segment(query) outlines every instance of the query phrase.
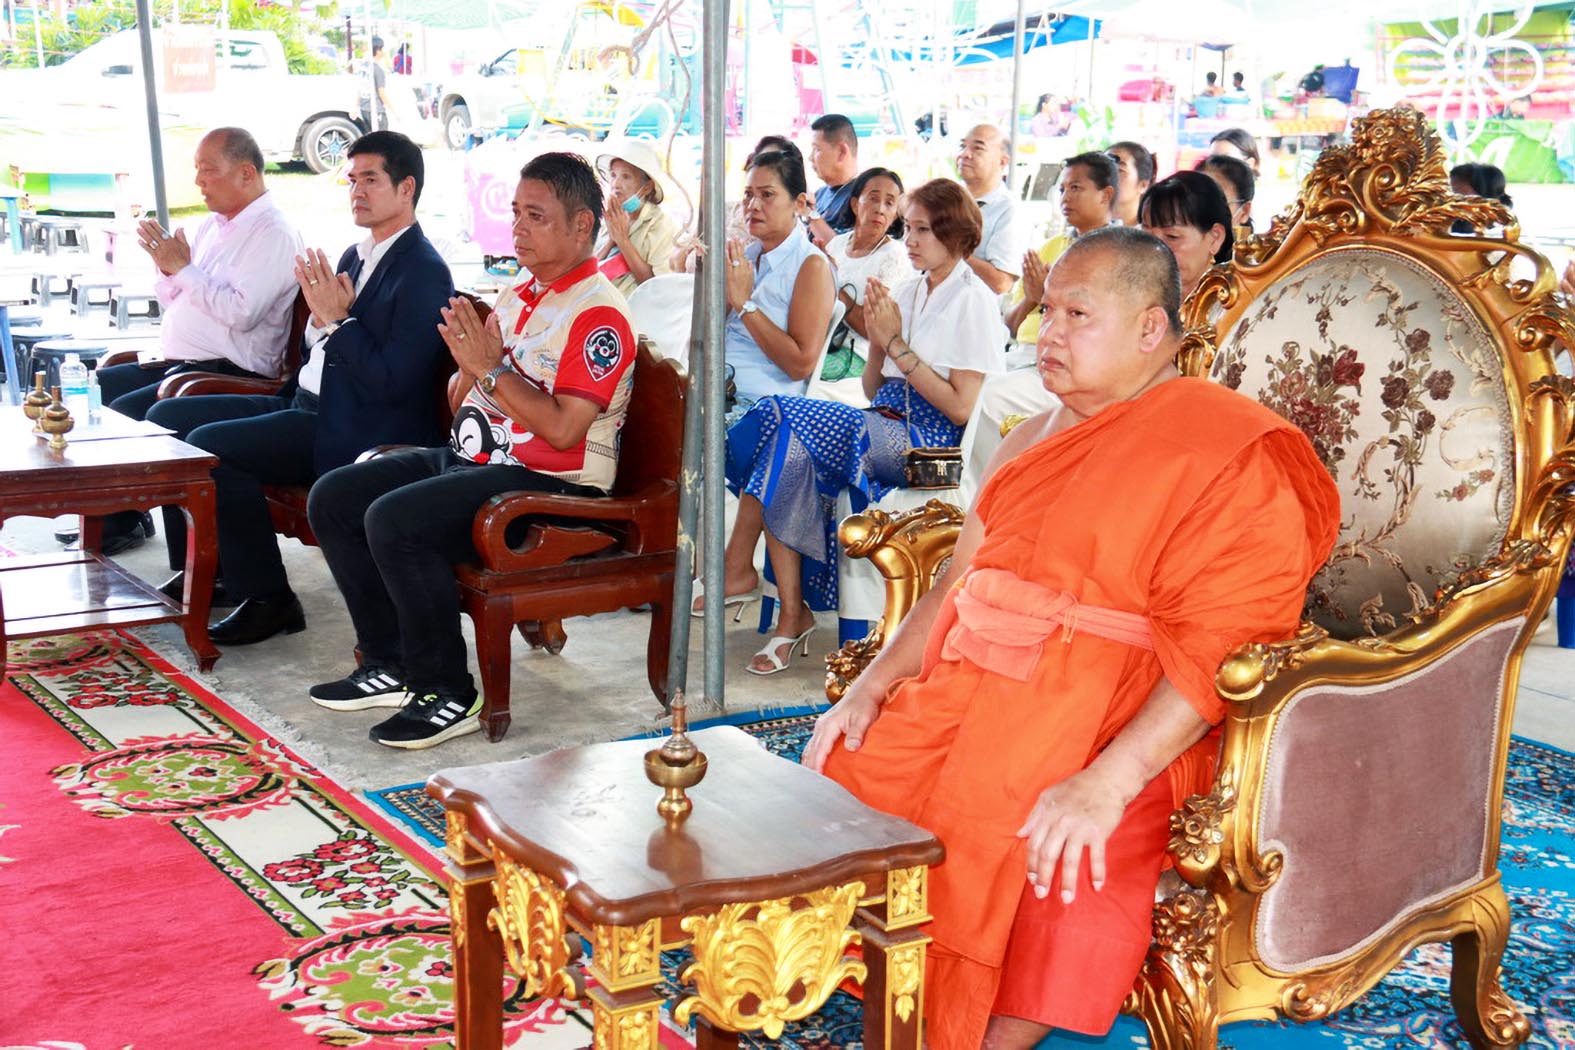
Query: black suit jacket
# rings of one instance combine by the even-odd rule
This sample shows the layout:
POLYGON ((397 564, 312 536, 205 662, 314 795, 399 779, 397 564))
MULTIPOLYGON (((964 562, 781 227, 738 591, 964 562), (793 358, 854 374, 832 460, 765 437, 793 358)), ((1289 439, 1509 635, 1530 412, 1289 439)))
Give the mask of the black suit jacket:
MULTIPOLYGON (((448 440, 439 415, 442 398, 439 384, 449 354, 436 328, 454 289, 449 268, 416 223, 397 238, 351 306, 348 319, 325 341, 303 351, 303 364, 314 354, 325 354, 313 460, 319 475, 354 460, 361 452, 382 444, 442 445, 448 440)), ((349 273, 359 259, 354 245, 341 255, 336 272, 349 273)), ((295 382, 281 393, 293 397, 295 382)))

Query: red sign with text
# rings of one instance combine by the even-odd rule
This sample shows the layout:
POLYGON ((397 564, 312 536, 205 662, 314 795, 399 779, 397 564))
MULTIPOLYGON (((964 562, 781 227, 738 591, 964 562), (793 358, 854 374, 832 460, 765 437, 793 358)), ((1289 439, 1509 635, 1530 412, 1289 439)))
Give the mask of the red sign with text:
POLYGON ((170 93, 196 93, 213 91, 216 83, 216 65, 215 36, 212 27, 180 25, 164 26, 163 57, 164 91, 170 93))

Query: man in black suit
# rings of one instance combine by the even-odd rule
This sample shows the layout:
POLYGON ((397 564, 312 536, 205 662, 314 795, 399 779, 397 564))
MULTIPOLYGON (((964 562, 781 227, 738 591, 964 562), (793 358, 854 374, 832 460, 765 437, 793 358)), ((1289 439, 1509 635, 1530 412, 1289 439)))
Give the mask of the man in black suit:
MULTIPOLYGON (((443 443, 439 389, 447 352, 436 327, 454 289, 448 268, 414 220, 424 176, 422 153, 410 139, 396 132, 376 131, 359 138, 348 150, 353 218, 370 236, 346 250, 332 270, 324 253, 310 249, 297 260, 296 277, 311 312, 300 373, 277 396, 215 395, 161 400, 146 417, 221 459, 215 471, 220 561, 226 592, 240 606, 209 630, 217 645, 244 645, 304 629, 304 612, 289 585, 263 494, 263 485, 309 485, 321 474, 350 462, 364 450, 387 443, 435 445, 443 443)), ((184 517, 165 511, 172 567, 184 563, 184 517)))

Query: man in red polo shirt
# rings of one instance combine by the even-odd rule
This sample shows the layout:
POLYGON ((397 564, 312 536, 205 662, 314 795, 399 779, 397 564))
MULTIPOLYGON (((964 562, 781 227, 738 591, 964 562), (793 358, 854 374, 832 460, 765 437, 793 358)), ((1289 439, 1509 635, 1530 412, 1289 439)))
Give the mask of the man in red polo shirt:
POLYGON ((602 212, 602 195, 592 168, 578 155, 549 152, 525 165, 515 194, 513 234, 517 257, 531 279, 502 293, 485 323, 466 299, 452 299, 438 328, 459 367, 449 395, 456 414, 448 447, 406 451, 331 471, 314 484, 308 506, 312 526, 354 623, 363 664, 345 678, 311 687, 311 700, 334 711, 394 706, 399 711, 370 730, 370 739, 388 746, 418 750, 476 730, 481 703, 468 668, 452 565, 476 558, 470 530, 477 509, 495 494, 523 490, 604 496, 615 478, 619 438, 632 388, 636 344, 624 299, 598 270, 593 252, 602 212))

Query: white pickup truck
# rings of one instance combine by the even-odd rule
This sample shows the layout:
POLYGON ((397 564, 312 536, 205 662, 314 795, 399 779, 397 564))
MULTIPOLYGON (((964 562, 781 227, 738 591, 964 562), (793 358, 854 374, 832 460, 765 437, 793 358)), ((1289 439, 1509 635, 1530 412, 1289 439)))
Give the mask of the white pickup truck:
MULTIPOLYGON (((203 31, 182 26, 153 34, 161 129, 177 141, 175 154, 166 140, 166 171, 186 172, 190 155, 179 155, 184 131, 230 125, 245 128, 255 136, 267 161, 304 161, 315 173, 331 169, 343 160, 345 148, 364 131, 359 119, 360 78, 349 75, 299 75, 289 73, 283 48, 274 32, 261 30, 203 31), (211 38, 216 57, 210 75, 170 84, 163 49, 177 37, 166 33, 184 32, 183 44, 189 56, 193 42, 211 38)), ((116 133, 146 123, 139 36, 131 30, 110 35, 54 67, 0 73, 0 124, 82 143, 98 132, 116 133)), ((0 158, 25 170, 58 170, 59 165, 40 164, 0 144, 0 158)))

